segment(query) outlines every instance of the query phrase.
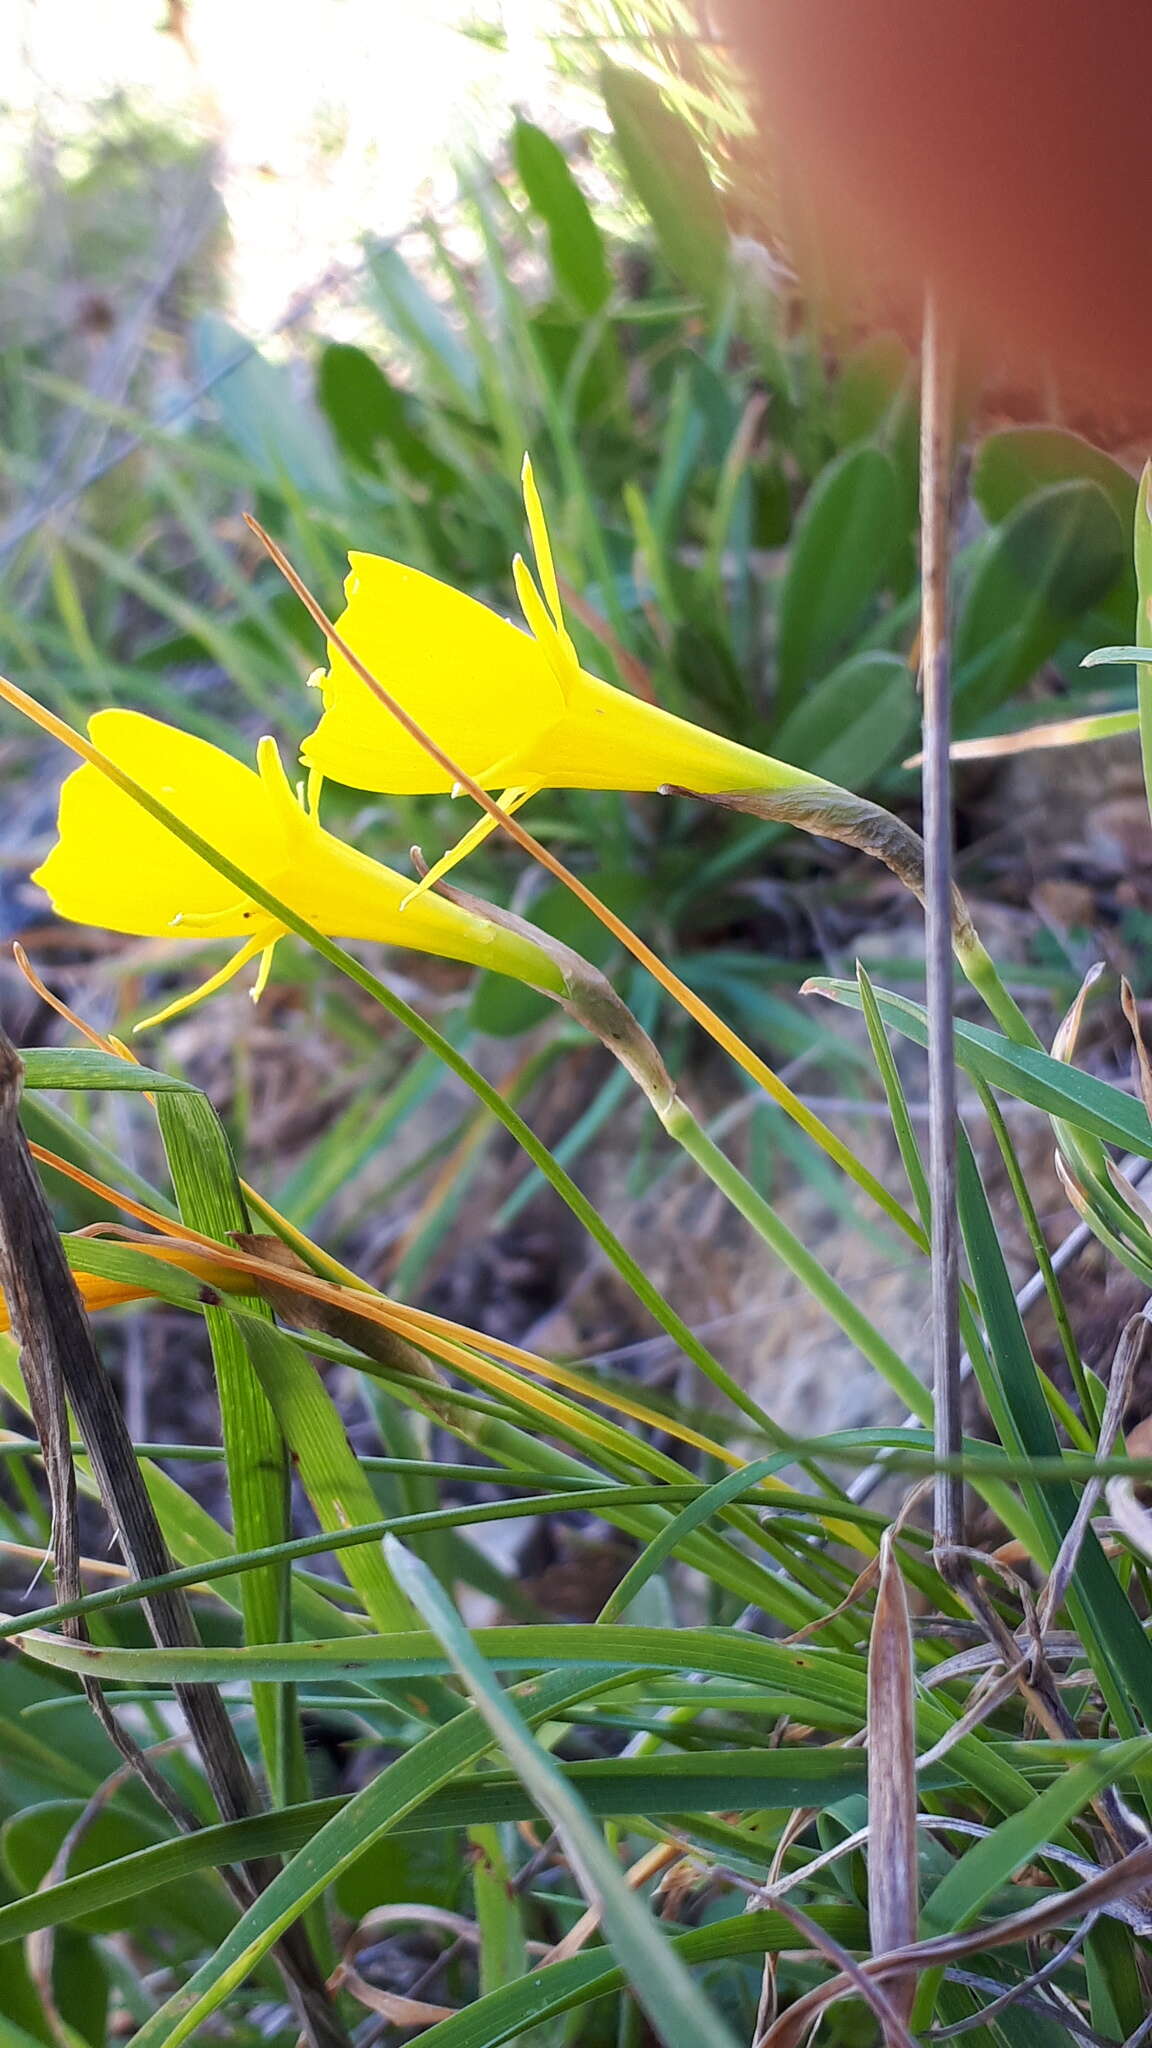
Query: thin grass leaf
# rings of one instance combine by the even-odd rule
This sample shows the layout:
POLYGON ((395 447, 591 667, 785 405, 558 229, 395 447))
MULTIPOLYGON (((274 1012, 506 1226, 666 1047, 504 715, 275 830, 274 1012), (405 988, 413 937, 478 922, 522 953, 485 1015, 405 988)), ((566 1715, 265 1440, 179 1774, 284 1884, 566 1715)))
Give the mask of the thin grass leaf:
POLYGON ((114 1092, 163 1093, 196 1093, 193 1083, 88 1047, 22 1049, 26 1088, 32 1090, 102 1090, 114 1092))
MULTIPOLYGON (((229 1319, 239 1341, 243 1341, 317 1518, 324 1529, 334 1531, 374 1520, 377 1502, 369 1480, 352 1449, 335 1407, 301 1349, 271 1323, 246 1313, 229 1319)), ((412 1611, 376 1545, 368 1544, 345 1552, 347 1575, 378 1629, 404 1632, 413 1625, 412 1611)))
MULTIPOLYGON (((866 1711, 866 1675, 862 1659, 824 1648, 782 1645, 729 1629, 665 1629, 618 1623, 606 1626, 546 1624, 474 1630, 475 1651, 495 1670, 544 1670, 570 1663, 610 1665, 614 1670, 694 1671, 796 1693, 854 1713, 862 1726, 866 1711)), ((82 1656, 76 1646, 44 1631, 12 1631, 10 1638, 31 1660, 65 1670, 95 1669, 104 1680, 151 1683, 265 1679, 274 1682, 347 1681, 351 1675, 394 1679, 438 1675, 449 1668, 449 1659, 437 1639, 422 1630, 400 1637, 368 1636, 224 1650, 166 1651, 88 1646, 82 1656)), ((982 1738, 967 1735, 956 1742, 947 1759, 1005 1813, 1031 1799, 1032 1787, 1013 1762, 982 1738)), ((917 1746, 925 1750, 953 1730, 957 1714, 937 1696, 917 1702, 917 1746)))
POLYGON ((760 1461, 727 1476, 708 1488, 671 1520, 635 1561, 606 1601, 597 1619, 599 1624, 614 1622, 626 1612, 627 1608, 666 1560, 674 1554, 683 1537, 770 1474, 774 1461, 760 1461))
MULTIPOLYGON (((286 1538, 290 1525, 289 1465, 284 1438, 233 1317, 222 1307, 205 1305, 204 1312, 215 1370, 236 1546, 242 1550, 264 1549, 286 1538)), ((207 1099, 198 1093, 156 1097, 156 1113, 182 1219, 197 1231, 230 1246, 233 1234, 250 1226, 226 1134, 207 1099)), ((266 1768, 277 1798, 286 1801, 303 1777, 303 1752, 292 1698, 257 1686, 252 1694, 266 1768)), ((290 1632, 288 1579, 284 1568, 273 1563, 245 1574, 240 1591, 247 1642, 278 1642, 290 1632)), ((257 1297, 250 1298, 250 1315, 271 1325, 271 1310, 257 1297)))
MULTIPOLYGON (((1096 1076, 1079 1071, 1041 1051, 960 1019, 955 1023, 956 1057, 962 1068, 976 1078, 1038 1108, 1078 1129, 1144 1157, 1152 1157, 1152 1125, 1141 1103, 1096 1076)), ((927 1027, 923 1005, 889 991, 876 990, 876 1001, 885 1023, 921 1046, 926 1045, 927 1027)), ((803 990, 857 1009, 862 1007, 857 983, 813 976, 803 990)))
POLYGON ((587 1902, 599 1910, 604 1933, 625 1968, 630 1986, 657 2034, 671 2048, 690 2040, 698 2048, 736 2048, 735 2037, 678 1961, 646 1909, 625 1884, 616 1859, 550 1756, 537 1744, 509 1695, 498 1685, 438 1584, 424 1565, 393 1538, 387 1538, 385 1550, 398 1581, 439 1639, 497 1744, 558 1835, 587 1902))
MULTIPOLYGON (((1006 1448, 1033 1455, 1059 1456, 1059 1444, 1004 1261, 1003 1254, 970 1144, 960 1131, 958 1195, 961 1225, 973 1279, 989 1339, 989 1372, 983 1375, 979 1358, 975 1362, 988 1411, 1006 1448)), ((1069 1612, 1090 1656, 1119 1729, 1131 1735, 1152 1717, 1152 1649, 1131 1604, 1109 1564, 1093 1531, 1086 1533, 1068 1595, 1069 1612)), ((1073 1486, 1030 1487, 1025 1483, 1024 1495, 1046 1544, 1047 1555, 1039 1561, 1050 1570, 1062 1539, 1075 1518, 1077 1503, 1073 1486)))
POLYGON ((1152 1749, 1152 1738, 1145 1737, 1106 1746, 1094 1756, 1074 1764, 1026 1808, 1008 1817, 959 1857, 925 1901, 922 1913, 924 1934, 944 1933, 969 1926, 1018 1872, 1043 1853, 1044 1844, 1057 1838, 1068 1822, 1076 1817, 1102 1789, 1144 1764, 1152 1749))
MULTIPOLYGON (((492 1746, 492 1735, 480 1713, 465 1711, 412 1747, 359 1794, 346 1801, 264 1891, 212 1957, 146 2021, 135 2036, 136 2048, 178 2048, 224 2001, 336 1877, 439 1787, 451 1785, 463 1769, 492 1746)), ((532 1687, 527 1709, 531 1720, 545 1719, 563 1703, 571 1704, 604 1686, 605 1673, 559 1674, 532 1687)))

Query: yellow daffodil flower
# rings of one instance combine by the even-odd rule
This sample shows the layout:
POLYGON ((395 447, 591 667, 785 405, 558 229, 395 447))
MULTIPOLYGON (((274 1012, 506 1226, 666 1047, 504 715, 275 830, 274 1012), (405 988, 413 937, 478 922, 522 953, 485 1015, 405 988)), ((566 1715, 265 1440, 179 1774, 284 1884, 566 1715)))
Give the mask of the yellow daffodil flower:
MULTIPOLYGON (((410 881, 333 837, 290 786, 273 739, 259 741, 256 771, 203 740, 139 713, 112 709, 93 715, 88 734, 101 751, 236 866, 330 938, 376 940, 493 969, 554 993, 564 988, 554 962, 526 937, 499 928, 482 916, 432 895, 401 916, 410 881)), ((158 1023, 220 987, 258 954, 262 958, 253 998, 262 991, 283 926, 144 810, 93 764, 85 764, 68 777, 61 789, 58 842, 34 876, 62 918, 136 936, 238 939, 242 943, 226 965, 201 986, 147 1022, 158 1023)))
MULTIPOLYGON (((528 459, 523 470, 525 502, 540 584, 519 555, 512 566, 528 634, 444 582, 385 558, 353 552, 345 588, 347 605, 335 626, 351 650, 461 769, 484 788, 503 789, 502 806, 513 809, 543 787, 651 791, 672 783, 707 794, 829 787, 821 778, 730 741, 591 675, 583 669, 566 629, 546 523, 528 459)), ((323 692, 323 717, 301 751, 308 767, 347 786, 399 794, 448 791, 452 780, 368 688, 334 644, 329 644, 329 670, 313 678, 323 692)), ((456 850, 458 857, 493 828, 486 817, 456 850)))

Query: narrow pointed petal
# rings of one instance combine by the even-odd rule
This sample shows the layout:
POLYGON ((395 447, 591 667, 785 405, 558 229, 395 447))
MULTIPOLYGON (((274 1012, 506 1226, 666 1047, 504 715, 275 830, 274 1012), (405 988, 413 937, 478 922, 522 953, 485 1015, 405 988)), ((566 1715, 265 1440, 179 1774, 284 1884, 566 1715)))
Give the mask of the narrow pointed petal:
POLYGON ((579 665, 573 645, 564 626, 562 604, 547 525, 530 458, 525 455, 522 471, 522 485, 525 505, 540 585, 567 660, 574 669, 579 665))
POLYGON ((260 963, 255 981, 250 992, 250 999, 254 1004, 259 1001, 267 986, 275 956, 277 940, 264 947, 260 959, 260 963))
POLYGON ((512 566, 516 590, 526 622, 537 644, 545 656, 566 699, 572 684, 579 677, 579 662, 567 633, 556 628, 528 566, 520 555, 515 555, 512 566))
POLYGON ((234 978, 243 967, 265 949, 266 939, 263 935, 245 942, 223 967, 191 991, 179 997, 163 1009, 136 1023, 133 1027, 134 1033, 145 1031, 170 1020, 216 992, 234 978))

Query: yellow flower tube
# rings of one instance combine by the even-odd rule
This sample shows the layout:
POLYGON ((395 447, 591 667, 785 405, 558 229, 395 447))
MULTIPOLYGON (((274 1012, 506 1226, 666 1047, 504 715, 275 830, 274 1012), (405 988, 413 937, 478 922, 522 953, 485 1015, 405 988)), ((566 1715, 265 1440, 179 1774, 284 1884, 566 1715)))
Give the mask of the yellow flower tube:
MULTIPOLYGON (((378 941, 493 969, 555 994, 564 992, 554 961, 530 941, 434 895, 401 912, 411 882, 327 833, 289 784, 273 740, 260 741, 256 771, 209 743, 140 713, 113 709, 93 715, 88 735, 104 754, 257 882, 330 937, 378 941)), ((284 926, 242 894, 93 765, 85 764, 68 777, 61 790, 58 841, 34 876, 62 918, 132 935, 240 940, 239 948, 221 971, 148 1022, 159 1022, 219 987, 257 955, 263 956, 254 994, 262 988, 284 926)))

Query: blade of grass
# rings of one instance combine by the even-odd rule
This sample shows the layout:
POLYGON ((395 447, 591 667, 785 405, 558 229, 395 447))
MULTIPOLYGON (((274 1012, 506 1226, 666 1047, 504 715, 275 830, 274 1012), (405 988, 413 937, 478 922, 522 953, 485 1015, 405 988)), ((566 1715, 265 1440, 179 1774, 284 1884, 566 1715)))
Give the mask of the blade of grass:
MULTIPOLYGON (((463 1769, 493 1746, 492 1734, 480 1713, 466 1710, 416 1744, 341 1808, 297 1854, 237 1924, 225 1943, 149 2018, 134 2037, 138 2048, 179 2048, 249 1974, 287 1927, 291 1926, 338 1875, 439 1787, 450 1785, 463 1769)), ((531 1687, 527 1704, 531 1720, 548 1718, 561 1703, 572 1704, 604 1687, 605 1673, 574 1672, 553 1675, 531 1687)))
MULTIPOLYGON (((1108 1143, 1116 1144, 1143 1157, 1152 1157, 1152 1122, 1137 1099, 1093 1075, 1078 1070, 1044 1052, 958 1019, 955 1025, 956 1058, 961 1066, 974 1077, 1108 1143)), ((928 1041, 924 1006, 890 991, 876 990, 876 1001, 885 1023, 922 1047, 928 1041)), ((802 992, 818 994, 852 1008, 862 1007, 857 983, 813 976, 802 992)))
MULTIPOLYGON (((233 1319, 223 1308, 205 1305, 204 1314, 215 1370, 236 1546, 243 1550, 265 1549, 288 1536, 290 1507, 288 1455, 278 1422, 233 1319)), ((155 1096, 156 1114, 182 1219, 196 1231, 230 1246, 232 1232, 247 1230, 249 1221, 226 1136, 209 1102, 199 1093, 155 1096)), ((277 1799, 286 1803, 306 1780, 302 1744, 293 1698, 254 1687, 253 1702, 269 1782, 277 1799)), ((245 1574, 241 1589, 246 1641, 275 1642, 290 1633, 287 1572, 273 1564, 245 1574)), ((249 1299, 250 1314, 271 1324, 271 1310, 256 1295, 249 1299)))
MULTIPOLYGON (((959 1150, 960 1220, 972 1275, 989 1340, 989 1371, 984 1374, 979 1357, 974 1361, 988 1412, 1006 1449, 1020 1453, 1058 1458, 1060 1448, 1004 1261, 998 1235, 969 1142, 962 1131, 959 1150)), ((1087 1532, 1068 1594, 1068 1610, 1088 1652, 1119 1730, 1130 1736, 1152 1715, 1152 1648, 1093 1531, 1087 1532)), ((1062 1539, 1075 1517, 1077 1503, 1073 1485, 1036 1487, 1024 1484, 1025 1499, 1046 1545, 1047 1555, 1038 1561, 1050 1570, 1062 1539)))
POLYGON ((438 1639, 499 1748, 558 1835, 571 1868, 589 1905, 598 1907, 605 1936, 623 1966, 632 1989, 659 2038, 673 2047, 690 2040, 696 2048, 736 2048, 736 2038, 678 1961, 647 1910, 625 1884, 617 1862, 600 1831, 547 1752, 537 1743, 509 1694, 497 1682, 437 1582, 419 1560, 393 1537, 386 1539, 386 1552, 395 1576, 438 1639))

